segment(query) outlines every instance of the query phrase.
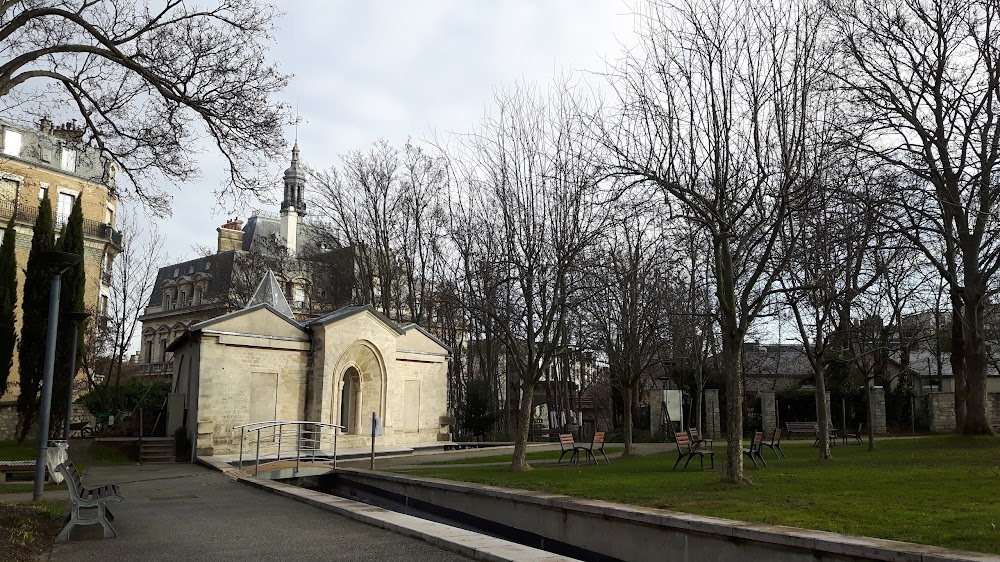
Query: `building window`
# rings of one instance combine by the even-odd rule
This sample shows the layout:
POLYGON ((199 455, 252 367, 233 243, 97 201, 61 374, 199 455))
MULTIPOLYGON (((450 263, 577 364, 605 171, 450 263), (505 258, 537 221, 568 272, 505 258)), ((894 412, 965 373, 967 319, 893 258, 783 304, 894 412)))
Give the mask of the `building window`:
POLYGON ((49 185, 46 183, 41 183, 39 188, 38 197, 40 201, 48 197, 48 193, 49 185))
POLYGON ((160 361, 165 362, 167 361, 167 355, 166 357, 167 349, 167 342, 168 344, 166 337, 160 341, 160 361))
POLYGON ((199 305, 202 303, 204 290, 202 287, 196 287, 194 294, 194 303, 192 304, 199 305))
POLYGON ((168 291, 164 291, 163 296, 163 310, 169 310, 171 307, 170 298, 170 294, 168 291))
POLYGON ((12 208, 18 196, 18 189, 19 185, 18 182, 8 179, 0 179, 0 203, 5 205, 9 204, 12 208))
POLYGON ((173 277, 175 278, 179 277, 179 268, 175 268, 173 273, 173 277))
POLYGON ((107 295, 101 295, 100 301, 101 301, 100 305, 101 315, 104 317, 108 317, 109 299, 107 295))
POLYGON ((61 151, 61 166, 64 171, 75 172, 76 170, 76 166, 77 154, 75 150, 64 146, 61 151))
POLYGON ((181 290, 179 294, 178 304, 181 308, 187 306, 186 297, 187 296, 186 291, 181 290))
POLYGON ((8 129, 4 131, 4 144, 3 153, 12 156, 20 156, 22 138, 19 132, 8 129))
POLYGON ((150 338, 150 340, 146 340, 145 345, 145 363, 148 364, 152 363, 152 356, 153 342, 150 338))
POLYGON ((109 225, 114 225, 114 210, 109 207, 105 207, 105 223, 109 225))
POLYGON ((61 192, 58 194, 57 209, 57 224, 60 226, 64 225, 72 212, 75 200, 75 196, 70 193, 61 192))
POLYGON ((204 267, 204 271, 209 271, 211 268, 211 262, 205 262, 204 267))

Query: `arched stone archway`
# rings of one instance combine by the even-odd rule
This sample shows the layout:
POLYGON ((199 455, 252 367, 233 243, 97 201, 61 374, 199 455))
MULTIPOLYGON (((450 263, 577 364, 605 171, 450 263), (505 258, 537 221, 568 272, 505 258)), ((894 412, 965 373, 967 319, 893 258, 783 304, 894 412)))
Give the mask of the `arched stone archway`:
POLYGON ((364 342, 356 342, 342 355, 337 368, 338 375, 334 399, 336 406, 330 422, 345 426, 344 433, 353 434, 366 433, 368 426, 367 421, 373 412, 384 418, 385 370, 383 362, 373 347, 364 342))

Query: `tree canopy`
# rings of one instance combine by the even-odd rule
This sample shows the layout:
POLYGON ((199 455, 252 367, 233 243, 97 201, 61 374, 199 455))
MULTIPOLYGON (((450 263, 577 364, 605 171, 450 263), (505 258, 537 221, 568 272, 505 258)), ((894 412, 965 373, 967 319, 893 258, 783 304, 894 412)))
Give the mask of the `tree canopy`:
POLYGON ((153 4, 128 0, 8 0, 0 3, 0 111, 11 117, 81 117, 86 134, 82 141, 97 147, 122 169, 129 189, 160 212, 167 212, 167 196, 149 180, 162 176, 170 181, 188 181, 198 173, 193 147, 202 137, 211 142, 227 161, 229 176, 221 191, 230 194, 264 189, 263 172, 267 163, 283 153, 282 125, 288 122, 289 110, 271 98, 287 84, 287 78, 267 58, 267 41, 278 13, 275 7, 252 0, 221 0, 204 4, 175 0, 153 4))

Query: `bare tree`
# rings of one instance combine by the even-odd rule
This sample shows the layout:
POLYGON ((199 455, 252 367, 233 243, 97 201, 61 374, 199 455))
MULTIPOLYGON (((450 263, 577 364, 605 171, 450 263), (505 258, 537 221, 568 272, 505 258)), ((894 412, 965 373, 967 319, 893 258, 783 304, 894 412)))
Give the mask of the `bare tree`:
POLYGON ((80 131, 81 141, 93 144, 121 168, 135 192, 157 212, 167 213, 169 199, 155 187, 156 173, 176 182, 194 178, 198 172, 191 148, 202 130, 228 163, 229 180, 224 189, 234 192, 268 189, 265 166, 283 155, 282 126, 290 121, 286 107, 270 100, 288 80, 268 60, 266 43, 278 10, 255 0, 220 0, 203 4, 171 0, 154 5, 128 0, 13 0, 0 3, 0 100, 5 115, 81 117, 82 127, 71 125, 71 131, 80 131))
POLYGON ((593 164, 593 146, 582 133, 583 122, 578 116, 577 103, 563 87, 547 98, 526 85, 495 96, 495 108, 484 120, 478 131, 463 138, 465 165, 452 201, 453 219, 451 237, 461 261, 464 305, 481 326, 487 326, 506 351, 507 368, 517 375, 519 402, 512 469, 528 469, 525 458, 535 387, 567 345, 567 321, 579 295, 579 277, 573 274, 582 253, 592 245, 605 220, 597 169, 593 164))
POLYGON ((624 416, 625 456, 633 455, 633 408, 639 384, 660 363, 661 351, 670 341, 668 331, 670 325, 667 313, 681 300, 677 292, 681 284, 671 276, 673 265, 669 262, 674 257, 667 247, 661 210, 643 202, 652 199, 652 194, 635 194, 634 198, 623 199, 616 207, 615 220, 609 225, 587 261, 587 274, 593 287, 580 307, 595 347, 606 354, 610 379, 624 394, 624 416))
POLYGON ((441 275, 440 247, 446 221, 442 204, 442 191, 448 184, 448 171, 443 158, 434 156, 415 144, 408 142, 401 153, 384 141, 376 141, 368 152, 354 151, 342 157, 342 168, 314 174, 318 196, 315 206, 331 224, 331 232, 338 242, 353 249, 360 301, 371 303, 388 316, 421 323, 426 319, 429 303, 433 298, 435 278, 441 275))
POLYGON ((753 322, 772 299, 774 286, 794 244, 779 244, 782 227, 807 176, 803 166, 811 140, 809 133, 812 98, 817 91, 815 66, 821 11, 806 0, 778 8, 766 2, 653 4, 646 18, 641 51, 631 53, 611 77, 617 89, 620 103, 618 122, 604 134, 618 174, 632 181, 657 185, 677 214, 698 225, 710 239, 722 353, 722 369, 727 379, 727 462, 723 477, 724 481, 743 482, 742 423, 743 382, 740 367, 743 342, 753 322))
POLYGON ((109 277, 109 292, 106 310, 98 309, 88 324, 90 331, 85 352, 83 369, 86 374, 89 388, 95 388, 99 383, 99 375, 103 376, 104 384, 117 384, 121 382, 124 363, 132 347, 138 321, 154 289, 159 265, 167 259, 163 249, 164 238, 154 224, 124 209, 119 215, 117 225, 122 235, 122 250, 106 273, 109 277))
POLYGON ((857 134, 866 149, 913 180, 901 182, 899 194, 893 200, 903 211, 896 223, 909 242, 922 251, 951 287, 956 413, 958 430, 965 433, 990 433, 986 395, 987 350, 984 341, 984 314, 991 282, 1000 267, 1000 231, 996 216, 1000 185, 996 177, 1000 152, 1000 115, 996 114, 1000 96, 1000 5, 990 0, 901 0, 886 3, 878 0, 844 0, 836 3, 837 24, 834 30, 847 61, 837 76, 854 97, 858 107, 857 134))

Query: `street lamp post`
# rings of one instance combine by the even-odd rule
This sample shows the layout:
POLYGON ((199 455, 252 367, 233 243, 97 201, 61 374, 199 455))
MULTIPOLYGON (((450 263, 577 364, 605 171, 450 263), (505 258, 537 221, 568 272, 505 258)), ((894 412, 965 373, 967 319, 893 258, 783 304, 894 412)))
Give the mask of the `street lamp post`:
POLYGON ((76 372, 76 360, 78 340, 78 329, 81 323, 88 319, 91 314, 81 311, 70 311, 62 314, 65 318, 73 323, 73 328, 72 351, 70 357, 70 366, 66 408, 64 424, 63 439, 68 445, 71 419, 71 412, 73 400, 73 389, 76 372))
POLYGON ((42 263, 53 271, 50 286, 50 296, 44 369, 42 385, 42 394, 38 422, 39 428, 33 492, 33 501, 39 501, 42 495, 45 473, 45 461, 48 444, 49 419, 51 411, 51 402, 60 299, 62 273, 80 263, 82 257, 77 254, 62 252, 44 252, 41 256, 42 263))

